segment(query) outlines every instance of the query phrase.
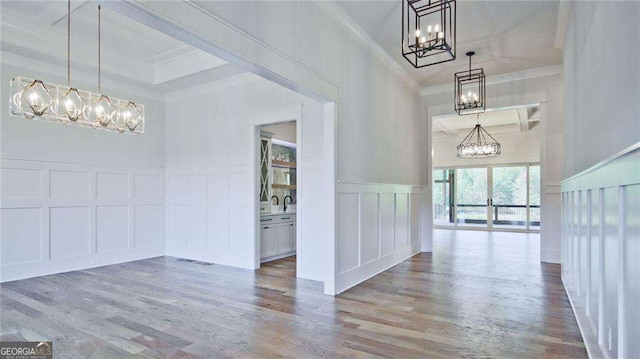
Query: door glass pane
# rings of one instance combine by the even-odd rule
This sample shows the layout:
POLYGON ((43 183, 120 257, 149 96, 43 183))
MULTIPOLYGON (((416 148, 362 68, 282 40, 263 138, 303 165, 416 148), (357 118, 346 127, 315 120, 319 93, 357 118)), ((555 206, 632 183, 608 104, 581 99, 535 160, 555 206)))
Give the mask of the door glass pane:
POLYGON ((529 212, 530 228, 536 229, 540 229, 540 166, 530 166, 530 173, 529 192, 530 200, 529 198, 530 207, 529 212))
POLYGON ((487 168, 464 168, 456 170, 455 182, 456 192, 456 223, 463 225, 487 226, 487 168))
POLYGON ((527 194, 527 187, 526 166, 511 166, 507 167, 497 167, 493 168, 493 188, 492 196, 493 202, 492 215, 494 227, 526 228, 527 214, 526 198, 527 194))
POLYGON ((433 195, 433 202, 434 224, 439 225, 453 225, 451 197, 450 199, 450 189, 451 177, 454 171, 450 169, 435 169, 434 172, 433 195))

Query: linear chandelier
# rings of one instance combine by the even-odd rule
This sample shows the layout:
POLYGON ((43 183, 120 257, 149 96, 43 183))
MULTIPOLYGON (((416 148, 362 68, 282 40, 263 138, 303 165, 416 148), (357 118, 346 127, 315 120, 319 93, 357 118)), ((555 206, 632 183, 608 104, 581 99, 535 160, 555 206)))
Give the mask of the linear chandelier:
POLYGON ((475 52, 471 51, 465 54, 469 57, 469 70, 455 73, 455 110, 460 115, 464 115, 485 112, 486 88, 485 76, 483 68, 472 69, 471 64, 471 59, 475 52))
POLYGON ((144 105, 131 101, 113 98, 101 93, 101 5, 98 6, 98 93, 78 89, 71 86, 70 34, 71 20, 70 0, 68 0, 67 29, 67 85, 60 85, 20 76, 14 77, 10 82, 10 114, 14 116, 29 119, 36 119, 106 130, 120 133, 139 134, 144 133, 145 111, 144 105))
POLYGON ((457 157, 462 158, 483 158, 496 157, 501 154, 501 145, 479 124, 479 114, 477 114, 477 123, 471 131, 457 147, 457 157))
POLYGON ((456 0, 402 0, 402 52, 404 57, 416 68, 428 66, 454 60, 456 56, 456 0))

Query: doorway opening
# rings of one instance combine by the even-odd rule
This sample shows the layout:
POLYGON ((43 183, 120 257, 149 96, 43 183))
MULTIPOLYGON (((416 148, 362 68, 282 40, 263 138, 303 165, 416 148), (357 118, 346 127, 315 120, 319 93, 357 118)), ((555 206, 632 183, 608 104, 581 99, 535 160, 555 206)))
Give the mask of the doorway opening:
POLYGON ((297 195, 297 152, 298 142, 296 120, 259 126, 260 137, 259 142, 259 155, 258 160, 260 226, 259 231, 260 263, 268 262, 289 257, 295 261, 297 252, 297 221, 296 217, 297 195))
POLYGON ((433 223, 435 228, 536 232, 540 231, 541 220, 540 111, 539 107, 533 105, 486 112, 480 115, 480 123, 501 144, 502 152, 498 157, 475 159, 464 159, 456 157, 456 146, 475 124, 476 116, 442 116, 433 118, 433 223))

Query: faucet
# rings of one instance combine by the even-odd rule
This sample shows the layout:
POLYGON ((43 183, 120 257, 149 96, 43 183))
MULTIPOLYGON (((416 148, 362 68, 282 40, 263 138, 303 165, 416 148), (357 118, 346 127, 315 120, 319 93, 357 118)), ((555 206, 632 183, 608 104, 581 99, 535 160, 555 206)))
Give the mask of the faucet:
POLYGON ((279 198, 275 195, 274 194, 271 198, 271 203, 272 203, 274 196, 276 200, 276 205, 279 206, 279 198))
POLYGON ((289 202, 293 201, 292 200, 292 197, 290 195, 286 195, 288 196, 285 196, 283 200, 283 204, 284 208, 283 207, 283 212, 286 212, 287 206, 287 204, 286 199, 289 198, 289 202))

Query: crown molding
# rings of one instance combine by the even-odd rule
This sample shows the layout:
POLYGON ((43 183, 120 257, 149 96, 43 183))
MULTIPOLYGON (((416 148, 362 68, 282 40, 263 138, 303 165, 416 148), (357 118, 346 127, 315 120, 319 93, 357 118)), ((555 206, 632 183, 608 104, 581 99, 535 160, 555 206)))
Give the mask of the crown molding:
POLYGON ((565 41, 568 24, 573 5, 574 0, 559 1, 558 16, 554 43, 554 47, 563 50, 565 41))
POLYGON ((365 30, 360 27, 353 18, 348 15, 342 8, 333 1, 322 1, 312 3, 344 28, 353 33, 360 42, 369 48, 376 57, 384 63, 387 67, 410 87, 417 92, 422 88, 419 83, 393 58, 371 37, 367 34, 365 30))
POLYGON ((219 80, 174 91, 166 93, 164 96, 167 102, 196 96, 204 93, 211 92, 231 87, 238 86, 263 80, 261 77, 250 72, 246 72, 219 80))
MULTIPOLYGON (((489 76, 487 76, 486 85, 493 85, 529 79, 550 76, 560 74, 562 74, 563 70, 562 64, 555 65, 530 69, 520 71, 489 76)), ((423 88, 420 92, 420 96, 427 96, 436 94, 452 92, 453 90, 453 81, 452 83, 433 86, 423 88)))

